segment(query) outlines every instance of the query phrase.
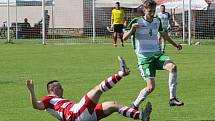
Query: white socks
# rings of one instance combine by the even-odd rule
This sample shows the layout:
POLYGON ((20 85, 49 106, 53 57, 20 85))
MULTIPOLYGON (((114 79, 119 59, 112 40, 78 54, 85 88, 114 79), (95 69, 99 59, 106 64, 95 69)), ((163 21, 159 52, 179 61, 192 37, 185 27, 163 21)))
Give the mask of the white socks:
POLYGON ((170 99, 174 98, 175 96, 176 98, 176 92, 177 78, 177 73, 175 72, 170 72, 169 75, 169 87, 170 99))
POLYGON ((118 75, 121 77, 123 77, 124 76, 124 72, 122 71, 118 71, 118 75))
POLYGON ((134 106, 139 107, 139 105, 140 105, 143 100, 144 102, 144 100, 148 95, 149 94, 147 90, 145 89, 147 88, 145 88, 141 90, 138 96, 134 102, 133 101, 134 106))
MULTIPOLYGON (((177 78, 177 72, 170 72, 169 75, 169 87, 170 99, 174 98, 175 96, 176 98, 176 92, 177 78)), ((144 100, 149 94, 147 90, 145 89, 147 88, 145 88, 141 90, 138 96, 134 102, 133 101, 134 106, 139 107, 139 105, 140 105, 143 100, 144 102, 144 100)))
POLYGON ((112 88, 113 88, 113 87, 116 83, 122 79, 123 72, 121 71, 120 71, 116 74, 114 74, 108 78, 104 80, 100 83, 99 88, 101 92, 104 92, 112 88))

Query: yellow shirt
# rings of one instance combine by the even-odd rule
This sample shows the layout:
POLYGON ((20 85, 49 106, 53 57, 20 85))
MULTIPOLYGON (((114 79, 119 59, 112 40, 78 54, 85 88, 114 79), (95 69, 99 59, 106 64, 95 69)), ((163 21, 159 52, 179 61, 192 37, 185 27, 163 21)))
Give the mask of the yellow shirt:
POLYGON ((124 23, 124 19, 125 15, 124 10, 120 9, 119 10, 117 9, 113 9, 112 11, 112 15, 111 19, 113 20, 113 24, 123 24, 124 23))

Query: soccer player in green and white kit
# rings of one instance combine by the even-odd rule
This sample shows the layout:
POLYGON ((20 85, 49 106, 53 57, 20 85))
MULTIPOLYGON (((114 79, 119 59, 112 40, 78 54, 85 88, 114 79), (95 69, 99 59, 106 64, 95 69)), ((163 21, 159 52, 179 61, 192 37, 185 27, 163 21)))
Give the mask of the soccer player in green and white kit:
POLYGON ((170 96, 169 105, 172 106, 181 106, 185 104, 176 98, 177 73, 177 69, 176 64, 171 61, 169 57, 163 54, 160 49, 158 38, 158 33, 166 40, 179 50, 183 49, 182 48, 181 44, 177 44, 168 36, 167 32, 162 31, 162 24, 159 18, 155 18, 154 16, 156 8, 156 2, 152 0, 146 0, 143 4, 143 11, 145 15, 133 19, 129 24, 127 29, 128 31, 124 34, 123 38, 125 42, 128 38, 132 36, 133 43, 138 62, 138 66, 141 73, 141 77, 147 82, 147 86, 141 90, 138 96, 134 102, 133 101, 132 105, 134 109, 138 109, 138 108, 141 103, 155 88, 155 80, 156 70, 167 70, 169 73, 169 90, 170 96))
MULTIPOLYGON (((165 11, 165 5, 161 5, 160 7, 160 11, 157 15, 158 18, 160 18, 162 25, 163 31, 168 33, 168 29, 170 28, 170 24, 169 20, 170 18, 170 14, 169 13, 165 11)), ((163 53, 165 52, 165 48, 166 44, 165 46, 165 40, 160 36, 159 35, 160 48, 163 53)))

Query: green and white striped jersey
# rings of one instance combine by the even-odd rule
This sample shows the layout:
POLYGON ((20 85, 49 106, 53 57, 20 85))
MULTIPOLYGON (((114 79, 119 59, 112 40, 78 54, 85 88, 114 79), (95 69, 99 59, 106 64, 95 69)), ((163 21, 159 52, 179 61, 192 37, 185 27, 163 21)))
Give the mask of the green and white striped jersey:
POLYGON ((159 32, 163 31, 161 21, 159 18, 153 18, 152 22, 149 22, 145 20, 143 16, 135 18, 128 24, 127 30, 129 30, 131 29, 133 24, 136 23, 138 23, 139 27, 132 33, 132 40, 135 51, 137 55, 140 54, 141 54, 148 57, 148 56, 152 56, 156 54, 160 53, 160 49, 158 37, 158 32, 159 32))

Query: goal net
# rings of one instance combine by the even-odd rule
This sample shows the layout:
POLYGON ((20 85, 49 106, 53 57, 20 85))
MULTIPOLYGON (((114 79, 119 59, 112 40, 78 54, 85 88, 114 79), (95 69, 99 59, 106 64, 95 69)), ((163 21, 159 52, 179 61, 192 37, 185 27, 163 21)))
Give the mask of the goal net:
MULTIPOLYGON (((106 29, 111 26, 111 12, 115 5, 116 0, 111 3, 106 0, 45 0, 45 7, 43 8, 42 0, 10 0, 10 4, 5 0, 0 0, 0 10, 2 11, 0 15, 0 41, 8 41, 7 32, 10 36, 9 39, 16 43, 17 42, 31 42, 42 43, 44 39, 46 44, 57 44, 61 45, 65 44, 84 43, 113 43, 113 32, 106 29), (102 5, 98 5, 97 1, 103 1, 102 5), (46 17, 44 19, 44 26, 42 17, 46 17)), ((192 10, 191 33, 192 39, 193 41, 204 40, 213 40, 215 37, 215 7, 211 4, 210 9, 202 10, 192 10)), ((188 33, 188 13, 189 12, 185 11, 185 21, 183 22, 181 9, 167 9, 171 16, 170 19, 171 19, 170 36, 175 39, 181 42, 183 37, 183 28, 184 28, 184 35, 187 41, 188 33), (183 27, 183 23, 185 23, 184 27, 183 27)), ((142 14, 141 0, 135 4, 130 3, 128 0, 121 3, 121 8, 125 11, 126 19, 129 23, 135 16, 141 16, 142 14)))

